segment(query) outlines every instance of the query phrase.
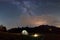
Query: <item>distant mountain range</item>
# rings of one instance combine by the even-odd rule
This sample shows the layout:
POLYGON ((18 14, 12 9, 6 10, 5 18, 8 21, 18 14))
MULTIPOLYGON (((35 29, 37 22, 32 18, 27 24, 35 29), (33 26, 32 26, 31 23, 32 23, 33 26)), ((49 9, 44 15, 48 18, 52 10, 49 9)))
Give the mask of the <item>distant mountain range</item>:
POLYGON ((26 27, 18 28, 20 27, 16 28, 13 28, 9 30, 8 31, 8 32, 17 33, 21 33, 23 31, 21 30, 26 30, 30 33, 60 33, 60 28, 58 28, 54 26, 44 25, 40 25, 40 26, 32 28, 26 27))

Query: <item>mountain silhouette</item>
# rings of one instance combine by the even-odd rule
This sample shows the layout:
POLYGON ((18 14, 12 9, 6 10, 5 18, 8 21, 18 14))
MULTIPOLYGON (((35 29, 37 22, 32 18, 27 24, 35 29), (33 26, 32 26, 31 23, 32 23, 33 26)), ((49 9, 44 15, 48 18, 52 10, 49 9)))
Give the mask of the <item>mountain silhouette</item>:
POLYGON ((41 25, 33 28, 27 27, 17 28, 13 28, 7 31, 10 32, 17 33, 21 33, 23 31, 21 30, 26 30, 30 33, 60 33, 60 28, 58 28, 55 26, 43 25, 41 25))

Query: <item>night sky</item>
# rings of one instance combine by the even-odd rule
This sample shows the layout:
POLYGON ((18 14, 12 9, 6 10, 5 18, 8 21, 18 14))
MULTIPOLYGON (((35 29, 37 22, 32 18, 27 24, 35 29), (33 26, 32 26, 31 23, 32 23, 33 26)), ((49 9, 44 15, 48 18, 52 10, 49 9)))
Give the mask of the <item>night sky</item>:
POLYGON ((60 27, 60 0, 0 0, 0 26, 1 24, 7 27, 8 28, 12 28, 20 26, 20 27, 23 26, 27 26, 27 25, 32 27, 33 26, 46 25, 46 24, 50 25, 54 25, 55 26, 60 27))

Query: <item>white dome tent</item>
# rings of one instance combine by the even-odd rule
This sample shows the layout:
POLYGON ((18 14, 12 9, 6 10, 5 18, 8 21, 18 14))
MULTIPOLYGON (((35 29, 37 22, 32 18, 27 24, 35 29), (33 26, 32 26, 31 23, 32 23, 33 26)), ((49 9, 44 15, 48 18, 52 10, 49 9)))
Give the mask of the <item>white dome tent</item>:
POLYGON ((23 30, 22 33, 22 35, 28 35, 28 32, 25 30, 23 30))

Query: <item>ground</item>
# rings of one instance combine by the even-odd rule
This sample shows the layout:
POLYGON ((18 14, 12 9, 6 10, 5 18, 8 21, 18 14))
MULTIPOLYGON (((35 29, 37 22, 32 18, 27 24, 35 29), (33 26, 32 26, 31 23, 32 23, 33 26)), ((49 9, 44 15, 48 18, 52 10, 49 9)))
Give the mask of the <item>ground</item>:
POLYGON ((44 36, 41 36, 37 38, 33 37, 29 35, 25 36, 27 35, 21 35, 21 33, 12 33, 4 32, 0 32, 0 40, 60 40, 60 34, 44 34, 44 36))

